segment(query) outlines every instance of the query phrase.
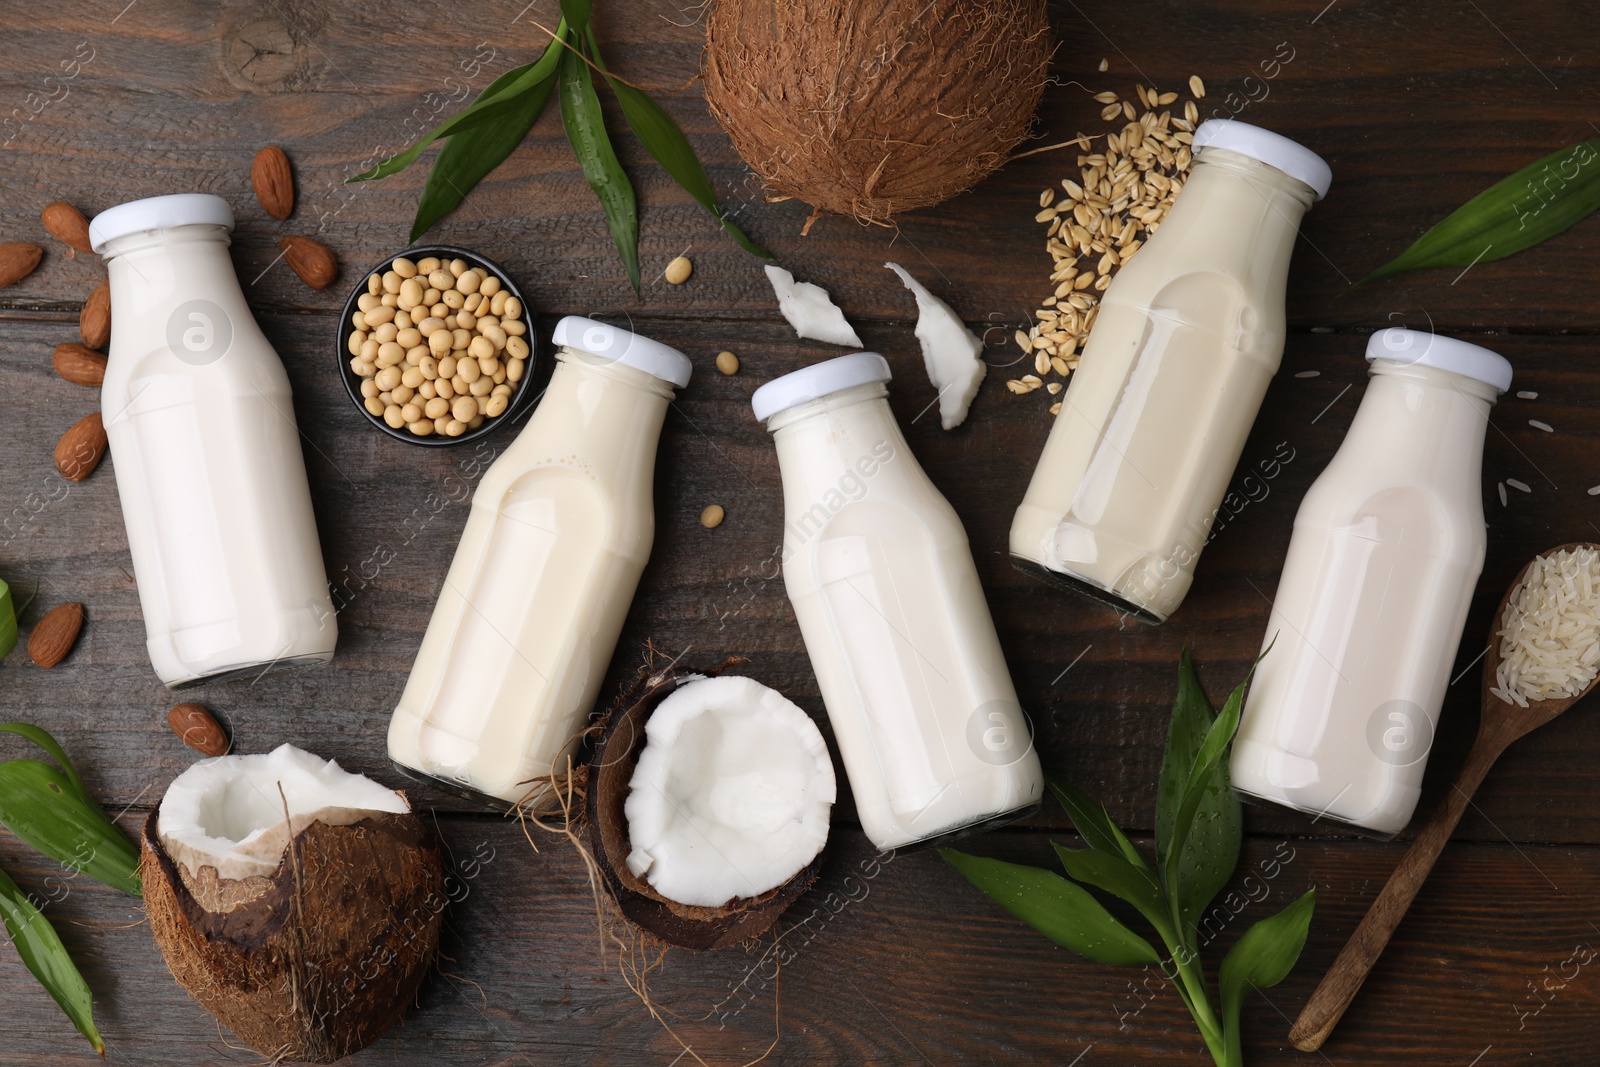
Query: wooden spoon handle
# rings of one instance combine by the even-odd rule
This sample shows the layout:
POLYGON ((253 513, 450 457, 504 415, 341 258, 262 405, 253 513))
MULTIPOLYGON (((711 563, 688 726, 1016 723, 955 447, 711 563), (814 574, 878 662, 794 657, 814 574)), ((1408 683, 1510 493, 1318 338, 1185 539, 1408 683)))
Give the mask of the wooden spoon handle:
POLYGON ((1289 1040, 1300 1050, 1310 1052, 1320 1048, 1348 1008, 1415 898, 1486 773, 1509 740, 1481 733, 1444 802, 1426 824, 1311 997, 1289 1033, 1289 1040))

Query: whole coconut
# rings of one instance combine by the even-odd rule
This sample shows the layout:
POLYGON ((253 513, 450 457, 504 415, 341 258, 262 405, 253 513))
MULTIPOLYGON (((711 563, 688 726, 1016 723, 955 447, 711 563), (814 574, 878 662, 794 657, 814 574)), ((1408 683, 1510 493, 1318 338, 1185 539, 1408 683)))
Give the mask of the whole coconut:
POLYGON ((884 225, 897 213, 936 204, 971 187, 1002 165, 1027 132, 1044 87, 1053 46, 1043 0, 718 0, 708 22, 704 69, 706 101, 744 160, 762 177, 774 199, 797 197, 817 209, 884 225))

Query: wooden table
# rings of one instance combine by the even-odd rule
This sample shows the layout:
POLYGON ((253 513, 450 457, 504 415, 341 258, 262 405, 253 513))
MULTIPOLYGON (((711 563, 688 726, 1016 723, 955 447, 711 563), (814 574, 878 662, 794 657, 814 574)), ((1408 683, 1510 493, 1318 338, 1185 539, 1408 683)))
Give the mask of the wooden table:
MULTIPOLYGON (((1038 128, 1050 141, 1101 128, 1091 91, 1207 79, 1212 101, 1312 146, 1333 165, 1333 193, 1307 216, 1290 283, 1288 349, 1236 476, 1285 445, 1294 455, 1215 539, 1183 609, 1163 628, 1123 627, 1105 610, 1036 585, 1007 566, 1004 533, 1049 425, 1046 394, 1010 395, 1011 332, 1049 291, 1036 195, 1076 169, 1062 152, 1018 161, 975 191, 904 220, 898 233, 828 218, 802 239, 805 206, 766 203, 693 88, 666 98, 744 226, 802 278, 822 282, 897 372, 892 399, 916 454, 963 519, 1047 770, 1099 797, 1146 844, 1179 649, 1191 648, 1213 698, 1237 683, 1257 648, 1299 500, 1341 440, 1361 395, 1365 334, 1399 322, 1483 341, 1515 363, 1518 391, 1495 409, 1484 456, 1489 552, 1440 726, 1422 811, 1436 803, 1475 731, 1477 672, 1493 601, 1533 552, 1600 532, 1600 413, 1594 219, 1515 259, 1349 288, 1444 214, 1507 172, 1593 133, 1600 102, 1600 33, 1581 3, 1200 0, 1184 5, 1069 1, 1051 6, 1061 48, 1038 128), (966 426, 946 434, 929 415, 909 296, 881 262, 900 260, 992 338, 992 372, 966 426), (1274 79, 1261 80, 1260 62, 1289 53, 1274 79), (1525 482, 1502 507, 1496 484, 1525 482)), ((93 213, 137 196, 214 191, 236 208, 234 259, 256 313, 290 369, 329 577, 349 593, 332 667, 203 688, 195 696, 232 719, 241 752, 290 741, 393 784, 384 733, 466 515, 465 494, 504 430, 480 451, 411 449, 373 432, 343 395, 333 344, 345 284, 404 244, 423 169, 375 185, 343 186, 375 154, 390 154, 539 46, 555 0, 430 6, 300 0, 70 2, 9 7, 0 85, 0 240, 37 240, 50 250, 38 273, 0 295, 0 575, 23 591, 40 582, 40 607, 82 599, 90 621, 74 654, 47 673, 15 651, 0 669, 2 711, 55 731, 100 799, 133 828, 192 757, 164 724, 173 699, 152 674, 109 462, 62 497, 50 450, 98 396, 53 376, 49 356, 105 273, 96 256, 71 257, 40 231, 38 209, 58 197, 93 213), (268 219, 248 191, 249 160, 266 143, 284 145, 296 165, 300 207, 285 224, 268 219), (315 233, 342 257, 346 283, 313 293, 275 259, 278 238, 315 233)), ((749 672, 826 720, 782 585, 755 576, 780 536, 780 484, 771 443, 748 409, 756 385, 838 350, 794 339, 758 268, 623 135, 617 141, 642 198, 644 293, 632 295, 553 113, 521 148, 431 235, 500 260, 534 296, 545 334, 560 313, 612 313, 692 356, 697 375, 669 414, 658 470, 656 548, 610 674, 613 687, 634 671, 646 640, 698 664, 747 655, 749 672), (695 258, 694 280, 679 289, 649 278, 681 251, 695 258), (744 359, 736 378, 711 370, 722 347, 744 359), (710 532, 697 519, 715 501, 729 518, 710 532)), ((1583 706, 1515 747, 1494 771, 1372 979, 1321 1057, 1293 1052, 1284 1035, 1298 1010, 1406 846, 1366 842, 1289 815, 1251 809, 1236 888, 1252 900, 1218 943, 1316 885, 1318 906, 1304 958, 1288 981, 1248 1004, 1246 1041, 1253 1064, 1594 1064, 1600 975, 1560 964, 1600 943, 1600 713, 1583 706)), ((928 853, 876 860, 843 796, 822 881, 786 918, 781 987, 763 950, 668 954, 650 989, 697 1055, 716 1065, 755 1059, 778 1036, 771 1063, 1205 1064, 1207 1055, 1177 996, 1156 975, 1089 964, 1021 927, 928 853)), ((424 789, 467 892, 448 914, 444 959, 402 1027, 354 1061, 366 1064, 690 1063, 677 1041, 649 1018, 596 938, 591 897, 578 859, 558 841, 532 849, 515 823, 424 789)), ((49 911, 92 985, 111 1063, 164 1065, 254 1062, 169 978, 136 903, 81 879, 49 911)), ((697 8, 669 0, 606 4, 601 36, 619 71, 645 85, 680 85, 695 72, 703 34, 697 8)), ((74 1063, 92 1055, 10 952, 0 955, 0 1063, 74 1063)), ((985 853, 1048 865, 1050 840, 1074 839, 1062 812, 974 841, 985 853)), ((0 863, 37 889, 48 866, 6 833, 0 863)))

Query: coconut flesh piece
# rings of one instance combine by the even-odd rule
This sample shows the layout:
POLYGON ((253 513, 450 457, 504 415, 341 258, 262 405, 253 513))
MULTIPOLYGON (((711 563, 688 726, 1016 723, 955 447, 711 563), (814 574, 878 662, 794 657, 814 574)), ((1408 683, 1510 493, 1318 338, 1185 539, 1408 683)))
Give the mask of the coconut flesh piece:
POLYGON ((336 826, 357 823, 375 812, 406 813, 411 807, 402 794, 286 743, 268 754, 224 756, 198 761, 171 783, 161 803, 157 825, 158 837, 168 856, 182 868, 188 879, 199 879, 202 867, 213 867, 219 880, 273 876, 291 839, 314 821, 336 826))
POLYGON ((687 680, 652 712, 624 810, 632 849, 626 860, 630 870, 666 898, 688 906, 723 907, 738 898, 755 898, 789 881, 815 859, 826 843, 831 807, 836 798, 836 782, 830 757, 818 728, 805 712, 774 690, 746 677, 725 676, 687 680))
POLYGON ((914 295, 918 306, 918 320, 914 332, 921 346, 926 370, 931 382, 938 391, 941 423, 944 430, 954 429, 963 422, 987 372, 987 366, 982 360, 983 342, 969 330, 951 308, 922 285, 897 263, 888 262, 884 265, 895 272, 914 295))
POLYGON ((838 345, 859 348, 864 344, 825 289, 812 283, 796 282, 792 273, 780 267, 768 264, 764 269, 778 299, 780 311, 796 331, 798 336, 838 345))

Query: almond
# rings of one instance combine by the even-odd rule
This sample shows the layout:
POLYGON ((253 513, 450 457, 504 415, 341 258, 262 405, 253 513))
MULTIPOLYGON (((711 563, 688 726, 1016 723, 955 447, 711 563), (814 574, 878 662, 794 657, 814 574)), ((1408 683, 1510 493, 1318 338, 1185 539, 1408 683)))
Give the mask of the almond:
POLYGON ((175 706, 169 711, 167 719, 172 730, 185 744, 208 757, 225 755, 231 746, 231 741, 224 729, 207 709, 195 703, 184 703, 175 706))
POLYGON ((251 170, 251 181, 257 199, 269 215, 279 220, 287 219, 294 209, 294 188, 292 172, 288 158, 282 149, 276 146, 269 146, 260 150, 254 158, 251 170))
POLYGON ((54 452, 54 461, 59 472, 70 481, 82 481, 94 471, 106 452, 108 445, 107 435, 103 425, 101 413, 96 412, 75 422, 59 440, 54 452))
POLYGON ((0 244, 0 288, 7 287, 16 283, 31 273, 39 264, 43 250, 36 244, 18 242, 16 243, 0 244))
POLYGON ((337 260, 327 247, 309 237, 289 236, 280 240, 280 247, 288 264, 306 285, 318 290, 326 288, 336 280, 339 270, 337 260))
POLYGON ((64 201, 56 201, 47 205, 41 213, 41 221, 46 231, 78 252, 91 253, 87 219, 76 207, 64 201))
POLYGON ((103 282, 87 299, 80 314, 80 331, 82 343, 90 349, 104 349, 109 342, 111 327, 111 312, 109 282, 103 282))
POLYGON ((76 602, 59 605, 50 611, 35 625, 28 641, 28 655, 35 664, 46 669, 53 668, 65 658, 74 646, 84 622, 84 605, 76 602))
POLYGON ((88 386, 101 386, 103 382, 107 360, 106 356, 81 344, 68 342, 57 345, 52 362, 55 370, 61 378, 73 383, 88 386))

